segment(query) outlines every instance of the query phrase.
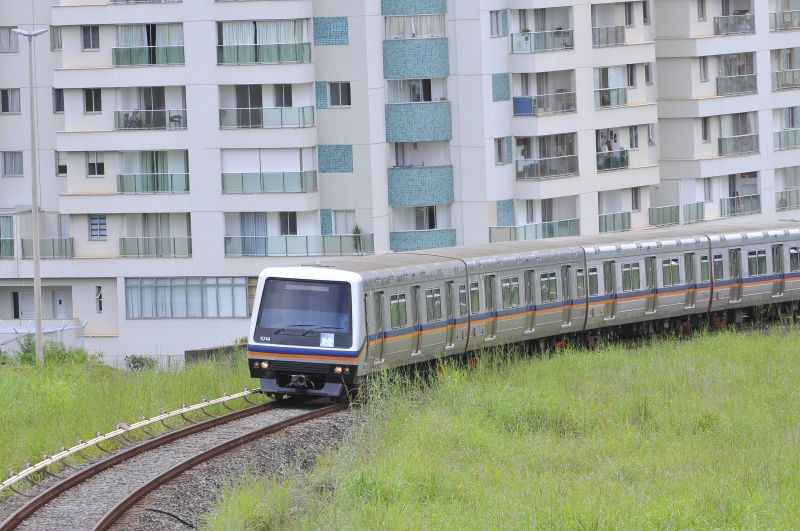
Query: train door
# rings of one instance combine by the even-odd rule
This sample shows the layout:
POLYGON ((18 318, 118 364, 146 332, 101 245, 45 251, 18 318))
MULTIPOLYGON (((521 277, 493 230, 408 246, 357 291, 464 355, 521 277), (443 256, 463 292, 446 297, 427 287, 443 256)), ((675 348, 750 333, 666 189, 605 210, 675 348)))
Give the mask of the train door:
POLYGON ((422 313, 422 309, 420 305, 420 286, 411 286, 411 307, 413 331, 412 334, 412 355, 417 355, 421 353, 422 313))
POLYGON ((658 287, 657 270, 657 257, 652 256, 645 258, 645 279, 647 291, 648 293, 646 299, 646 308, 645 310, 647 314, 654 314, 657 310, 657 291, 658 287))
POLYGON ((566 265, 561 267, 561 285, 563 309, 562 312, 562 327, 566 327, 571 326, 572 322, 573 302, 574 302, 572 288, 572 266, 566 265))
POLYGON ((612 320, 616 318, 617 302, 616 261, 603 261, 604 292, 607 299, 605 305, 604 315, 606 320, 612 320))
POLYGON ((685 282, 688 287, 685 300, 685 309, 693 309, 696 305, 696 276, 695 253, 684 253, 685 282))
POLYGON ((384 292, 375 292, 373 297, 374 335, 374 346, 368 349, 369 353, 373 361, 373 365, 377 365, 383 363, 385 337, 384 301, 384 292))
POLYGON ((536 313, 536 306, 534 282, 535 282, 535 270, 527 270, 524 274, 524 290, 525 302, 527 305, 528 312, 526 317, 527 321, 525 325, 525 334, 531 334, 535 331, 536 313))
POLYGON ((741 256, 741 249, 739 248, 729 250, 729 263, 730 277, 732 281, 731 287, 729 291, 729 303, 736 303, 741 302, 743 289, 743 280, 741 256))
POLYGON ((446 327, 446 331, 445 348, 448 350, 453 349, 455 345, 455 323, 456 325, 455 314, 454 287, 454 281, 447 281, 445 284, 445 308, 447 324, 446 327))
POLYGON ((775 281, 773 282, 772 297, 780 297, 784 295, 785 291, 785 278, 784 255, 784 246, 781 244, 772 245, 772 256, 773 272, 775 275, 775 281))
POLYGON ((484 278, 484 282, 486 309, 489 314, 487 318, 486 331, 486 340, 493 340, 496 336, 497 317, 496 286, 496 275, 486 275, 484 278))

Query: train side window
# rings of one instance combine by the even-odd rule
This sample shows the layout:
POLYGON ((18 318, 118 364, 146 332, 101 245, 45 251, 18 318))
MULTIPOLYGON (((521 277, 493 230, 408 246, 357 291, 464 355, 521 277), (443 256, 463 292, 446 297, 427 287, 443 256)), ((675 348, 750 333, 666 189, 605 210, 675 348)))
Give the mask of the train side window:
POLYGON ((713 260, 713 273, 715 281, 724 279, 724 272, 723 255, 719 254, 720 255, 714 255, 713 260))
POLYGON ((425 290, 427 321, 430 322, 442 320, 442 311, 441 290, 437 288, 425 290))
POLYGON ((589 269, 588 278, 589 296, 597 296, 599 293, 599 289, 598 270, 595 266, 589 269))
POLYGON ((700 262, 701 282, 710 282, 711 277, 710 274, 710 264, 708 256, 701 256, 700 262))
POLYGON ((554 273, 542 273, 540 276, 540 281, 541 303, 543 304, 552 303, 557 301, 557 275, 554 273))
POLYGON ((623 292, 628 292, 637 291, 641 288, 640 265, 637 261, 637 263, 623 264, 622 268, 623 282, 623 292))
POLYGON ((470 284, 470 307, 472 315, 479 313, 480 309, 480 291, 479 282, 475 281, 470 284))
POLYGON ((662 273, 663 287, 672 287, 680 284, 679 260, 676 257, 662 261, 662 273))
POLYGON ((406 326, 407 322, 407 302, 405 294, 399 294, 390 296, 390 313, 391 329, 397 329, 406 326))
POLYGON ((800 248, 796 247, 792 247, 790 250, 790 268, 791 272, 796 272, 800 271, 800 248))
POLYGON ((742 279, 741 249, 738 248, 734 249, 729 249, 729 264, 730 278, 737 281, 742 279))
POLYGON ((765 250, 748 251, 748 275, 752 277, 757 276, 763 276, 767 274, 767 256, 765 250))
POLYGON ((502 291, 502 303, 504 309, 520 307, 520 291, 519 278, 517 277, 510 278, 502 279, 501 283, 502 291))
POLYGON ((695 284, 695 273, 696 275, 695 257, 694 253, 685 253, 684 256, 684 272, 686 280, 686 284, 693 285, 695 284))
POLYGON ((578 299, 582 299, 586 297, 586 278, 584 269, 576 269, 576 296, 578 299))
POLYGON ((772 259, 773 273, 778 274, 784 274, 784 246, 781 244, 777 244, 772 246, 772 259))
POLYGON ((616 277, 616 272, 615 261, 607 261, 603 263, 604 290, 606 295, 616 294, 617 290, 616 277))
POLYGON ((467 290, 466 285, 460 285, 458 294, 459 306, 459 315, 466 315, 469 313, 468 309, 467 290))
POLYGON ((527 270, 524 274, 524 290, 525 302, 530 306, 535 305, 535 290, 534 286, 535 278, 535 271, 531 270, 527 270))
POLYGON ((373 308, 375 317, 374 322, 375 330, 373 331, 379 332, 383 332, 384 328, 384 312, 383 308, 384 296, 384 292, 375 292, 373 300, 374 304, 373 308))

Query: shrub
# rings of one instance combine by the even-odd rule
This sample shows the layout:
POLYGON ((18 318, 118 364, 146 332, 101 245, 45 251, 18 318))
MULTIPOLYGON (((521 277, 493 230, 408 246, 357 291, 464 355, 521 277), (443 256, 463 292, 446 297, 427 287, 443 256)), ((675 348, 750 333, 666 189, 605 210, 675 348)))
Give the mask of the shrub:
POLYGON ((157 364, 156 359, 150 357, 137 355, 125 356, 125 362, 128 370, 137 372, 153 370, 157 368, 157 364))
MULTIPOLYGON (((90 356, 86 350, 79 348, 70 348, 61 343, 50 342, 45 344, 44 348, 45 364, 50 365, 81 364, 86 364, 95 361, 94 357, 90 356)), ((36 365, 35 342, 32 335, 25 335, 19 342, 20 348, 17 355, 17 359, 20 364, 31 366, 36 365)))

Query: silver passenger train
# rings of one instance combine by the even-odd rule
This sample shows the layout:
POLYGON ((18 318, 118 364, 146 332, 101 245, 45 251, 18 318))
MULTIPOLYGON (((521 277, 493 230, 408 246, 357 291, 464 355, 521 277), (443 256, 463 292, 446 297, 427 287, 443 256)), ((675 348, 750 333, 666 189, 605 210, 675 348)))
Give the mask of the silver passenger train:
POLYGON ((711 322, 718 324, 741 318, 745 311, 767 310, 797 315, 800 298, 800 230, 797 226, 737 226, 727 224, 709 224, 702 227, 682 227, 596 237, 497 244, 474 247, 326 260, 315 266, 268 268, 260 275, 249 340, 248 357, 251 376, 260 379, 263 391, 270 394, 340 397, 348 387, 373 372, 507 344, 534 341, 552 343, 566 339, 594 340, 599 337, 650 333, 658 327, 696 327, 711 322))

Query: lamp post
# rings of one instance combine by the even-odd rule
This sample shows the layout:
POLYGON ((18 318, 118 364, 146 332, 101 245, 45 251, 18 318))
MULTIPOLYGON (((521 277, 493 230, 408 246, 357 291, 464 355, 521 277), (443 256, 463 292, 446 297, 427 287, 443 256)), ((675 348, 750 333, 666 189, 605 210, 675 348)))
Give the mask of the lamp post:
POLYGON ((31 130, 32 196, 33 267, 34 302, 35 316, 35 342, 36 358, 39 365, 44 366, 43 328, 42 323, 42 293, 40 263, 40 235, 38 165, 37 120, 36 97, 34 81, 33 38, 48 32, 47 28, 28 31, 16 28, 12 31, 27 38, 28 48, 31 130))

